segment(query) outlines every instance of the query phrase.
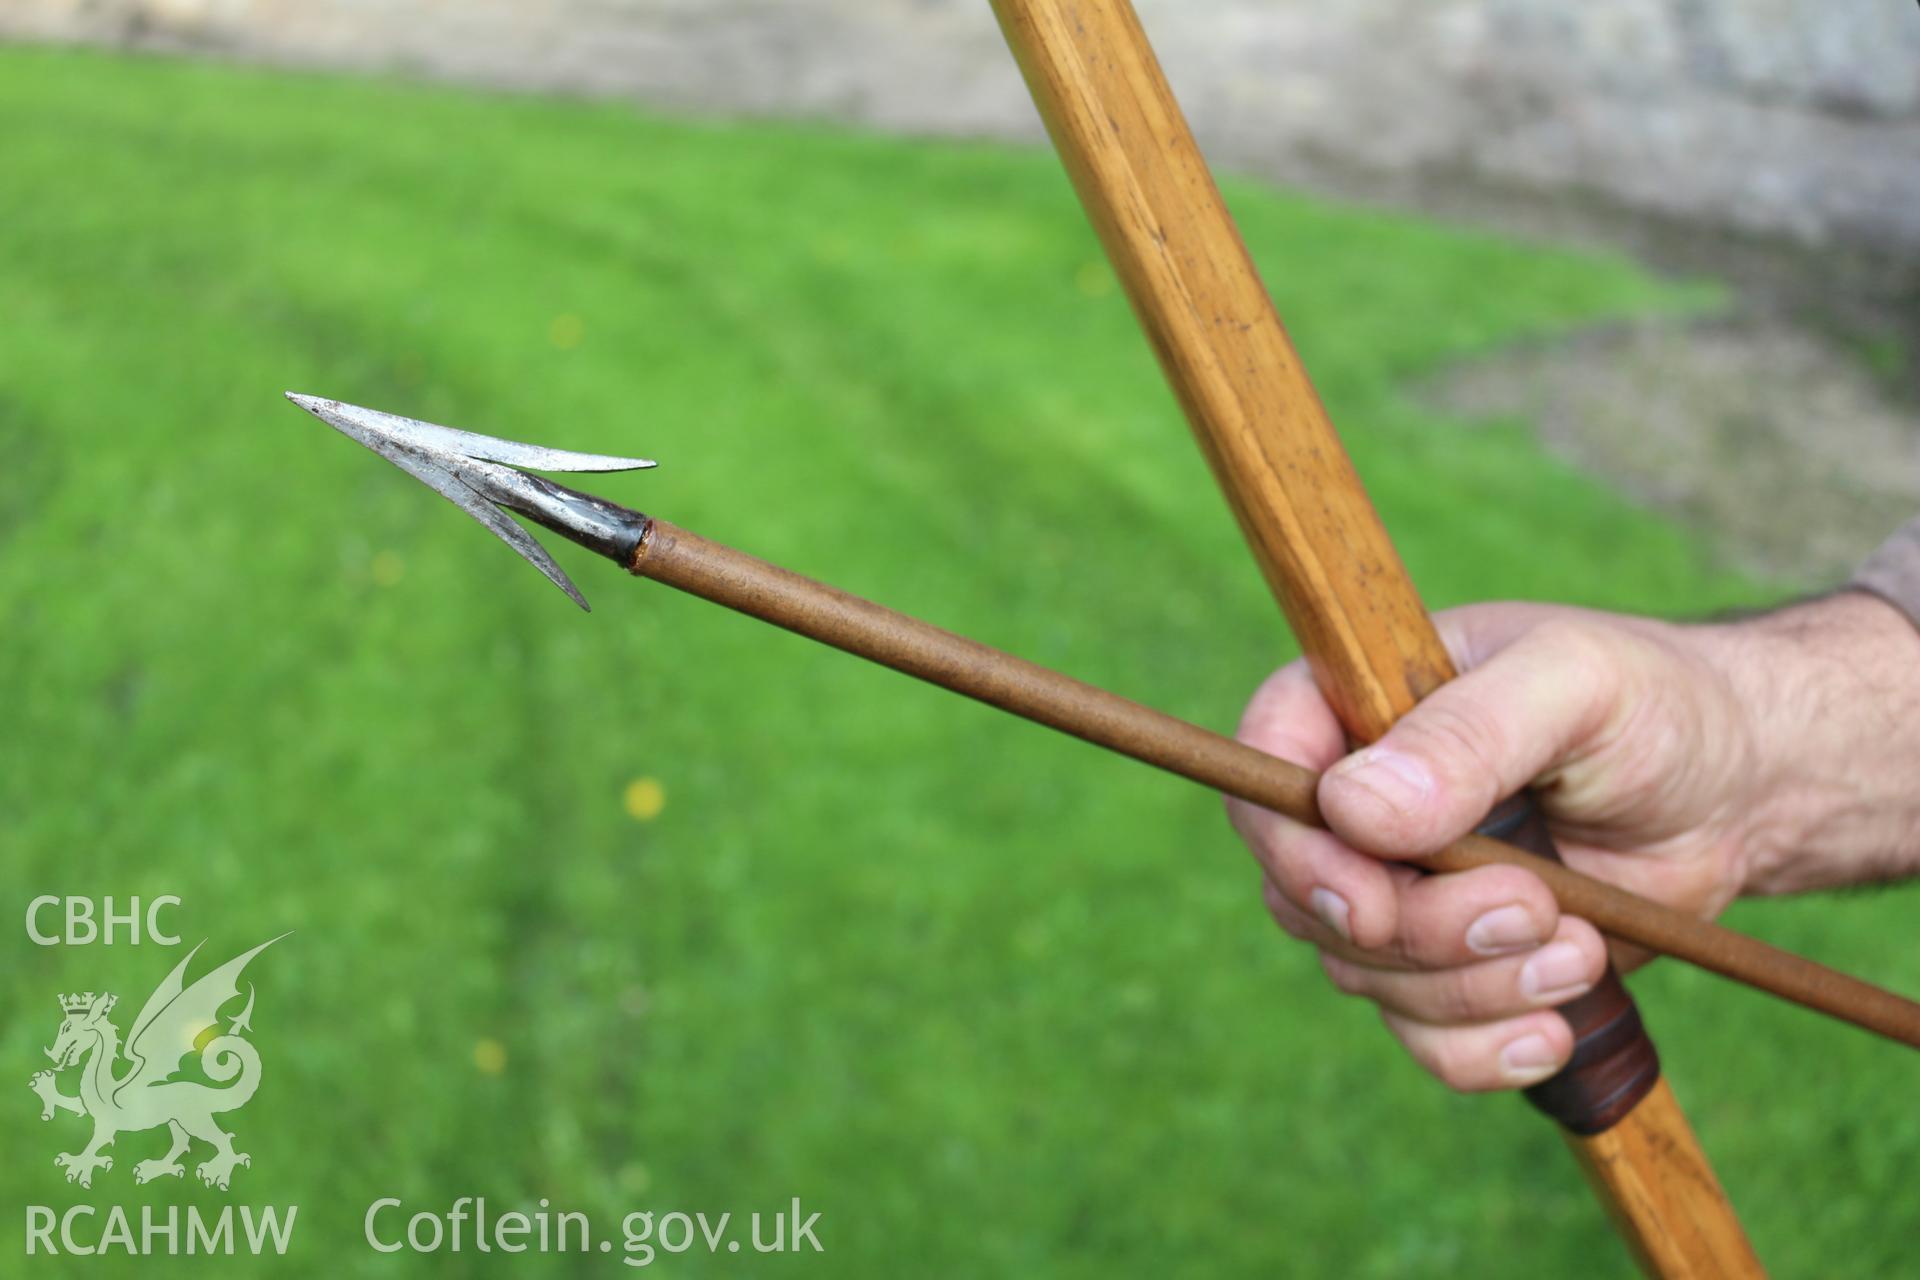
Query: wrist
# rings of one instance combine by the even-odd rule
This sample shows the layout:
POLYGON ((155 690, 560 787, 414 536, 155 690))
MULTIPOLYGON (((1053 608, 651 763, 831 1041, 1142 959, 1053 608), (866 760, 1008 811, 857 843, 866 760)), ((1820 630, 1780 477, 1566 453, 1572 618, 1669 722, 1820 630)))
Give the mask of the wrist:
POLYGON ((1735 624, 1702 629, 1734 693, 1752 764, 1740 860, 1742 895, 1780 894, 1900 878, 1920 873, 1920 797, 1913 784, 1920 765, 1920 633, 1904 614, 1873 594, 1851 589, 1735 624))

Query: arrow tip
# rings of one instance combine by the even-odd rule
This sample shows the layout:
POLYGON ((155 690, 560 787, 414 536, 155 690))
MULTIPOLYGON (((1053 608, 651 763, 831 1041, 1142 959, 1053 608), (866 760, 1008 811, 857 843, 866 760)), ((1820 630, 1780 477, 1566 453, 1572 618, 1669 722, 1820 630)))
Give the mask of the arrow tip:
POLYGON ((295 405, 394 463, 474 517, 542 572, 584 610, 590 609, 584 597, 541 545, 506 513, 520 515, 627 566, 650 522, 645 515, 530 474, 529 470, 607 472, 654 467, 650 460, 572 452, 489 437, 290 390, 283 394, 295 405))

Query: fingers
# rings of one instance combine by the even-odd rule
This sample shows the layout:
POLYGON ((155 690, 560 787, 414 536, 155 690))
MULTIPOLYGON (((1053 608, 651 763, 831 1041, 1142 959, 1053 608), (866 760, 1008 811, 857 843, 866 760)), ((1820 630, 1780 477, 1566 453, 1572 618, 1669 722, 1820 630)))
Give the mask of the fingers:
POLYGON ((1314 888, 1304 898, 1270 879, 1263 886, 1269 910, 1284 930, 1320 949, 1322 966, 1337 989, 1377 1003, 1387 1025, 1420 1064, 1450 1087, 1464 1091, 1526 1087, 1556 1073, 1572 1051, 1571 1032, 1553 1009, 1590 989, 1604 973, 1608 958, 1606 943, 1587 921, 1558 917, 1542 885, 1513 868, 1491 867, 1454 875, 1419 877, 1411 869, 1372 864, 1391 875, 1386 904, 1357 896, 1364 910, 1328 911, 1324 889, 1314 888), (1355 921, 1398 920, 1399 924, 1379 938, 1355 937, 1355 921))
POLYGON ((1499 801, 1566 759, 1577 746, 1599 735, 1620 711, 1631 638, 1567 617, 1538 624, 1475 668, 1435 691, 1371 746, 1332 765, 1321 781, 1317 799, 1329 825, 1355 846, 1389 856, 1414 856, 1435 851, 1470 830, 1499 801))
POLYGON ((1319 692, 1303 659, 1277 669, 1256 691, 1242 717, 1236 736, 1242 741, 1272 755, 1319 771, 1346 753, 1345 732, 1319 692))
POLYGON ((1266 872, 1269 883, 1297 916, 1310 920, 1323 932, 1315 938, 1335 939, 1344 944, 1384 947, 1399 932, 1401 881, 1417 878, 1410 868, 1390 865, 1352 850, 1327 831, 1303 826, 1283 817, 1250 806, 1234 816, 1243 837, 1266 872))
POLYGON ((1372 1000, 1384 1009, 1436 1027, 1456 1027, 1494 1021, 1559 1006, 1589 990, 1606 970, 1607 950, 1601 937, 1587 923, 1569 918, 1546 944, 1529 952, 1445 969, 1421 970, 1377 967, 1336 951, 1322 952, 1322 965, 1330 980, 1344 993, 1372 1000))
POLYGON ((1545 885, 1518 867, 1482 867, 1449 875, 1427 875, 1359 855, 1330 834, 1277 820, 1288 827, 1273 844, 1277 877, 1266 882, 1267 909, 1286 932, 1321 950, 1321 966, 1341 992, 1373 1001, 1409 1053, 1444 1084, 1464 1092, 1529 1086, 1554 1075, 1572 1053, 1572 1031, 1552 1009, 1591 989, 1607 968, 1607 943, 1588 922, 1560 915, 1545 885))
POLYGON ((1544 1011, 1497 1022, 1464 1027, 1436 1027, 1383 1009, 1382 1019, 1409 1052, 1427 1071, 1455 1090, 1466 1092, 1529 1087, 1557 1073, 1572 1055, 1573 1037, 1567 1022, 1558 1014, 1544 1011))
POLYGON ((1567 918, 1547 946, 1528 952, 1445 970, 1421 971, 1394 967, 1351 948, 1269 882, 1265 888, 1267 904, 1277 922, 1292 935, 1322 948, 1322 966, 1339 990, 1378 1002, 1385 1024, 1422 1067, 1450 1088, 1465 1092, 1528 1087, 1553 1075, 1565 1065, 1572 1052, 1572 1034, 1564 1019, 1550 1008, 1589 988, 1605 968, 1606 952, 1600 937, 1583 921, 1567 918))
POLYGON ((1321 950, 1324 970, 1340 990, 1377 1003, 1389 1028, 1424 1067, 1454 1089, 1524 1088, 1557 1072, 1572 1052, 1571 1031, 1553 1008, 1590 989, 1606 970, 1607 945, 1587 922, 1562 918, 1547 888, 1525 870, 1495 865, 1453 875, 1425 876, 1376 856, 1429 853, 1469 830, 1496 802, 1553 768, 1611 725, 1633 660, 1586 622, 1517 608, 1460 611, 1449 641, 1472 670, 1430 696, 1374 746, 1344 759, 1345 735, 1300 662, 1280 670, 1258 691, 1242 721, 1239 737, 1264 751, 1325 772, 1317 798, 1331 830, 1309 828, 1255 806, 1229 801, 1229 815, 1265 870, 1268 907, 1283 929, 1321 950))
POLYGON ((1493 865, 1455 874, 1427 876, 1359 854, 1328 833, 1269 816, 1256 818, 1247 838, 1268 873, 1269 883, 1293 914, 1281 924, 1320 945, 1339 950, 1377 966, 1430 969, 1455 967, 1534 950, 1555 937, 1562 921, 1556 903, 1544 884, 1525 870, 1493 865), (1320 930, 1292 928, 1303 918, 1320 930))
MULTIPOLYGON (((1228 816, 1270 878, 1298 909, 1337 936, 1379 937, 1395 928, 1395 876, 1407 874, 1353 850, 1327 831, 1301 825, 1273 812, 1230 798, 1227 802, 1228 816)), ((1322 768, 1345 752, 1344 732, 1315 688, 1303 662, 1296 662, 1280 669, 1257 691, 1241 722, 1239 738, 1269 753, 1314 768, 1322 768)))

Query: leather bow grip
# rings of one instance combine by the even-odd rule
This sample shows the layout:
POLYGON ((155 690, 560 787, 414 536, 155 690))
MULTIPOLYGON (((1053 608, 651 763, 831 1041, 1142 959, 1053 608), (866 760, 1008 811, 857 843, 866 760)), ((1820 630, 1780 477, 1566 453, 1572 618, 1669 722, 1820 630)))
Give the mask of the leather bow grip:
MULTIPOLYGON (((1601 1134, 1621 1121, 1652 1090, 1660 1075, 1660 1061, 1636 1006, 1610 963, 1600 984, 1558 1009, 1573 1031, 1575 1049, 1567 1067, 1553 1077, 1524 1091, 1529 1102, 1577 1135, 1601 1134)), ((1476 830, 1556 861, 1561 861, 1540 807, 1530 792, 1522 792, 1500 805, 1476 830)))

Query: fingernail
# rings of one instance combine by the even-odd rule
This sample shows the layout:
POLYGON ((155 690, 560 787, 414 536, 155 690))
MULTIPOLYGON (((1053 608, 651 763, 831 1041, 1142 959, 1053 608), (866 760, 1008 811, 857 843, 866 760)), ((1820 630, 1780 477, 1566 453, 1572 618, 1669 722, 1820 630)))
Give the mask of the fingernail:
POLYGON ((1469 949, 1483 957, 1507 954, 1539 945, 1541 939, 1530 914, 1518 904, 1509 904, 1484 913, 1470 925, 1465 938, 1469 949))
POLYGON ((1512 1084, 1531 1084, 1552 1074, 1559 1066, 1558 1058, 1548 1040, 1540 1034, 1529 1034, 1518 1038, 1506 1045, 1500 1056, 1500 1063, 1503 1074, 1512 1084))
POLYGON ((1332 770, 1344 779, 1369 791, 1390 808, 1402 814, 1412 814, 1422 806, 1434 791, 1433 776, 1423 761, 1400 752, 1383 748, 1368 748, 1340 762, 1332 770))
POLYGON ((1351 941, 1350 920, 1350 906, 1343 897, 1325 888, 1314 888, 1309 895, 1309 903, 1315 915, 1344 940, 1351 941))
POLYGON ((1523 995, 1537 1003, 1557 1004, 1588 989, 1591 984, 1586 972, 1586 961, 1580 949, 1571 942, 1556 942, 1543 947, 1524 963, 1520 977, 1520 985, 1523 995))

